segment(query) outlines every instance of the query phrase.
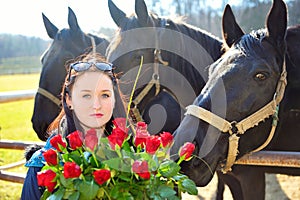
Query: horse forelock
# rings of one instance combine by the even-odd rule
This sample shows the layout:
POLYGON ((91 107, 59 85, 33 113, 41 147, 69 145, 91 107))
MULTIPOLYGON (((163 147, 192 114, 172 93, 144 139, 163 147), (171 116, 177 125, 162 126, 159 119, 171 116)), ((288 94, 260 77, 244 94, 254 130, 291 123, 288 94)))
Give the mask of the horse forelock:
POLYGON ((257 59, 263 58, 267 58, 270 52, 266 52, 266 51, 262 43, 263 40, 267 37, 267 33, 265 29, 259 29, 261 30, 252 31, 252 32, 241 37, 239 41, 233 46, 245 55, 249 57, 253 57, 257 59))

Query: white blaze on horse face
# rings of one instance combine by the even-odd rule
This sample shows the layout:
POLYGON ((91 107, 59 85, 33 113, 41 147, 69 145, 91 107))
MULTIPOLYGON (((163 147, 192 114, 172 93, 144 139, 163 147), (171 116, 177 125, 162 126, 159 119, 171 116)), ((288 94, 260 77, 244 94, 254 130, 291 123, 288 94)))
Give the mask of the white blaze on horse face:
POLYGON ((111 119, 115 102, 115 98, 113 89, 113 85, 110 77, 102 72, 98 71, 94 72, 87 71, 77 77, 75 81, 74 86, 72 90, 72 95, 70 101, 71 105, 73 106, 74 112, 82 125, 89 128, 99 128, 103 126, 111 119))

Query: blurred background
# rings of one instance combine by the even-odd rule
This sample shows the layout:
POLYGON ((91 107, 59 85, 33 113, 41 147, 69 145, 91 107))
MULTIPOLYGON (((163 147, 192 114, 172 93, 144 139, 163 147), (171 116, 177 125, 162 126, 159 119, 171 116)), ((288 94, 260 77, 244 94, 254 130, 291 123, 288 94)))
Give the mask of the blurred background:
MULTIPOLYGON (((47 0, 39 1, 29 0, 25 1, 17 0, 13 0, 6 3, 0 7, 0 74, 27 73, 36 73, 40 71, 41 64, 39 58, 51 41, 48 37, 43 23, 41 13, 43 12, 50 20, 55 25, 60 29, 67 27, 67 7, 70 6, 76 14, 78 22, 83 31, 103 34, 110 38, 112 37, 117 27, 113 22, 110 16, 106 0, 89 0, 85 1, 75 0, 70 1, 56 0, 47 0)), ((272 0, 218 0, 214 1, 202 0, 145 0, 149 10, 154 12, 161 16, 185 16, 187 22, 205 30, 221 38, 221 18, 224 7, 228 2, 232 7, 238 22, 245 32, 260 28, 264 26, 265 17, 271 5, 272 0)), ((300 23, 300 0, 285 0, 288 6, 289 16, 288 25, 300 23)), ((114 0, 114 3, 128 15, 134 12, 134 0, 114 0)))

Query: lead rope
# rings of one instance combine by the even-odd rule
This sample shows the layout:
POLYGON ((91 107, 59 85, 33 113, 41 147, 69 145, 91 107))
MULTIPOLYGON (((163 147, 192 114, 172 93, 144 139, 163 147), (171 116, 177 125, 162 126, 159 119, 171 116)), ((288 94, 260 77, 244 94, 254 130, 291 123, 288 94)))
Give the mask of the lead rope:
POLYGON ((282 100, 287 82, 286 77, 287 75, 285 61, 284 59, 281 75, 272 101, 262 108, 253 114, 238 123, 234 121, 230 123, 226 120, 203 108, 195 105, 191 105, 187 107, 187 111, 185 115, 189 114, 194 116, 212 125, 217 128, 222 132, 230 134, 229 141, 228 153, 225 166, 222 167, 221 171, 224 173, 231 170, 231 168, 235 161, 238 153, 238 145, 239 139, 238 134, 244 134, 245 131, 253 127, 258 125, 258 123, 268 118, 272 115, 273 117, 272 127, 269 135, 266 141, 260 146, 256 149, 251 152, 259 151, 267 146, 273 137, 275 132, 278 120, 278 116, 279 104, 282 100))

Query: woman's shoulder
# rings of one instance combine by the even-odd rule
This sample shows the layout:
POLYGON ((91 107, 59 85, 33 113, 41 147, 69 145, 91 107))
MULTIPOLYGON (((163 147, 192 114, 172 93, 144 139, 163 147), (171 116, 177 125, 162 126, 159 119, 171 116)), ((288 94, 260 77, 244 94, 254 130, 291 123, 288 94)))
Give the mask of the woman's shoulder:
POLYGON ((31 146, 28 149, 27 147, 25 155, 27 162, 26 160, 25 166, 28 167, 43 167, 45 162, 45 160, 42 154, 51 148, 53 148, 51 144, 50 143, 51 138, 55 136, 58 133, 53 133, 47 140, 45 144, 46 145, 42 147, 37 145, 31 146))

